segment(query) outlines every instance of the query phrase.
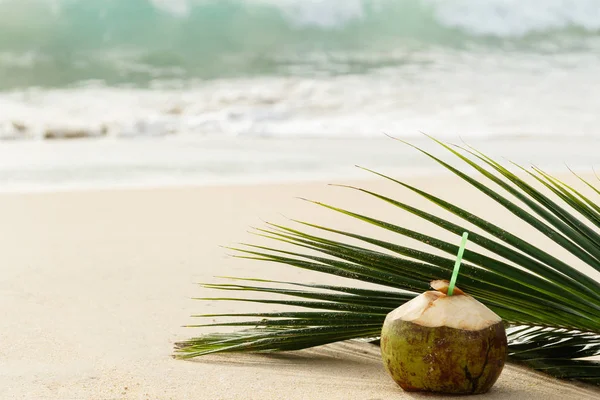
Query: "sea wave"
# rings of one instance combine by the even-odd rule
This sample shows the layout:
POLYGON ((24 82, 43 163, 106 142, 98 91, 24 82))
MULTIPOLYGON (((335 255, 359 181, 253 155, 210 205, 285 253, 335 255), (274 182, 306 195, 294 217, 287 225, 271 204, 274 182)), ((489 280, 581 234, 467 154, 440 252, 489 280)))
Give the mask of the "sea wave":
POLYGON ((161 136, 227 137, 288 139, 293 138, 380 138, 385 133, 404 137, 420 135, 421 130, 443 138, 461 136, 478 138, 583 136, 598 137, 598 113, 600 99, 595 95, 600 89, 597 73, 598 55, 584 53, 552 58, 550 63, 545 56, 515 57, 509 58, 492 54, 457 54, 440 52, 413 59, 401 68, 394 67, 367 74, 345 74, 321 77, 279 76, 190 81, 186 80, 156 81, 146 88, 127 86, 109 86, 100 81, 90 81, 65 88, 26 88, 0 93, 0 139, 70 139, 89 137, 122 139, 161 136))
POLYGON ((370 34, 370 38, 381 36, 409 36, 426 40, 447 38, 449 30, 475 36, 520 37, 532 34, 548 33, 569 29, 596 34, 600 29, 600 11, 595 0, 488 0, 483 2, 478 0, 328 0, 316 1, 294 0, 5 0, 0 0, 0 18, 3 35, 2 45, 27 45, 34 42, 47 45, 70 41, 85 44, 149 43, 158 38, 164 42, 191 39, 196 44, 205 44, 211 40, 227 38, 237 41, 246 40, 252 46, 252 40, 260 38, 262 42, 299 39, 311 28, 331 32, 335 42, 353 33, 370 34), (209 37, 197 36, 198 33, 211 33, 209 37), (20 32, 20 36, 6 35, 20 32), (268 34, 286 35, 274 37, 268 34))
POLYGON ((476 46, 542 51, 562 51, 591 46, 597 50, 600 27, 600 8, 595 0, 415 0, 96 0, 0 0, 0 89, 37 85, 58 87, 89 79, 100 79, 109 84, 147 84, 155 79, 177 79, 190 78, 209 79, 235 76, 316 73, 334 74, 367 70, 401 62, 387 54, 408 53, 432 46, 460 48, 476 46))

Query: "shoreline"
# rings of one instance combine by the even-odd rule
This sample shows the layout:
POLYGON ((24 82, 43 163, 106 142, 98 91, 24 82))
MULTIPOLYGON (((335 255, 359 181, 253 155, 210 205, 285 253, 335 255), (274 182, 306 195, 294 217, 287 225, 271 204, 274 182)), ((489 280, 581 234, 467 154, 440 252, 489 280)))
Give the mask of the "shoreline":
MULTIPOLYGON (((452 174, 415 149, 389 138, 373 139, 318 139, 229 138, 211 139, 183 136, 178 138, 148 138, 144 140, 91 140, 0 144, 0 193, 55 192, 172 188, 242 186, 335 181, 346 180, 360 181, 372 178, 370 174, 355 167, 360 165, 379 172, 409 179, 427 179, 431 177, 452 174)), ((483 152, 504 162, 507 167, 512 160, 524 166, 535 165, 552 174, 569 174, 565 164, 580 173, 591 175, 597 161, 595 150, 600 139, 588 138, 579 140, 575 138, 556 141, 475 140, 467 142, 483 152), (543 152, 531 152, 532 148, 544 148, 543 152)), ((426 137, 409 141, 455 165, 461 162, 426 137)))
MULTIPOLYGON (((174 191, 229 188, 266 187, 279 186, 313 185, 324 185, 335 184, 336 182, 353 183, 380 181, 386 179, 359 170, 355 175, 342 174, 319 177, 309 176, 295 179, 275 178, 268 180, 259 180, 239 178, 228 180, 218 180, 203 182, 192 181, 186 182, 154 183, 99 184, 78 184, 59 186, 16 188, 0 188, 0 196, 9 195, 50 195, 54 193, 91 193, 114 192, 161 191, 174 191)), ((441 176, 453 176, 451 172, 423 169, 418 171, 410 170, 386 171, 391 177, 412 179, 416 178, 423 179, 429 179, 441 176)))

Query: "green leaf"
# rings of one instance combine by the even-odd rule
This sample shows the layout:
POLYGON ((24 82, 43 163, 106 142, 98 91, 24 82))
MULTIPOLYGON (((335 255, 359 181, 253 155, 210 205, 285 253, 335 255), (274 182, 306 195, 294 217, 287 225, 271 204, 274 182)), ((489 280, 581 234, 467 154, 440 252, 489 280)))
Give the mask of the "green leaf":
MULTIPOLYGON (((456 235, 456 243, 450 243, 433 236, 369 216, 367 211, 359 213, 316 201, 312 203, 362 222, 419 242, 420 248, 401 245, 393 239, 384 239, 304 221, 292 220, 295 227, 269 223, 253 232, 273 245, 244 244, 232 249, 237 257, 278 264, 283 267, 300 268, 356 281, 356 286, 272 280, 267 278, 226 278, 227 283, 202 283, 203 290, 233 293, 237 297, 201 297, 201 301, 239 301, 261 304, 268 309, 263 312, 194 314, 195 322, 186 326, 196 329, 214 329, 220 327, 242 327, 235 332, 207 333, 176 344, 176 358, 189 358, 220 352, 264 352, 297 350, 349 339, 373 339, 378 337, 385 315, 428 288, 432 280, 449 278, 458 248, 458 239, 464 231, 469 231, 469 241, 484 250, 466 249, 457 285, 501 316, 508 325, 509 360, 562 379, 570 379, 600 385, 600 363, 586 358, 600 355, 600 282, 583 272, 580 264, 573 265, 551 253, 558 248, 566 250, 588 267, 600 272, 600 206, 587 194, 535 167, 530 170, 514 164, 531 183, 486 155, 470 147, 452 146, 432 138, 444 150, 480 174, 483 180, 478 180, 427 151, 413 147, 495 201, 515 218, 527 224, 551 240, 555 247, 536 247, 530 240, 489 221, 488 215, 477 215, 458 205, 384 174, 364 169, 418 195, 435 206, 437 212, 426 212, 420 207, 358 187, 346 187, 379 200, 393 212, 411 214, 456 235), (465 222, 455 224, 442 216, 450 212, 465 222), (262 293, 266 298, 246 297, 248 293, 262 293), (517 203, 501 193, 508 193, 517 203)), ((578 175, 573 173, 596 196, 600 190, 578 175)))

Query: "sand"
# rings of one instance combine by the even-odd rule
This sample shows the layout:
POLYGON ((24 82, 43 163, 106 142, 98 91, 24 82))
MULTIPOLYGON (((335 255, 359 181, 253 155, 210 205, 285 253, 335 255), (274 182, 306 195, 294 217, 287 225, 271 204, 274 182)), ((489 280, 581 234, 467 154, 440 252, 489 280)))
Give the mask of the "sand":
MULTIPOLYGON (((385 373, 376 347, 365 343, 347 342, 291 353, 271 355, 215 355, 187 362, 171 359, 173 343, 201 333, 180 325, 196 322, 188 316, 195 313, 253 309, 249 304, 199 302, 189 298, 212 295, 194 282, 214 280, 215 275, 278 277, 313 280, 312 274, 286 267, 233 259, 219 246, 252 239, 246 228, 263 224, 262 219, 285 221, 283 215, 308 219, 324 224, 354 228, 354 222, 294 198, 300 196, 323 200, 403 223, 420 223, 396 210, 357 193, 319 183, 306 184, 76 192, 0 195, 0 316, 0 399, 383 399, 438 398, 402 392, 385 373)), ((591 399, 600 397, 599 389, 559 381, 509 364, 486 399, 591 399)), ((463 190, 456 180, 444 177, 420 179, 421 186, 463 201, 480 213, 489 209, 491 202, 463 190)), ((365 186, 415 202, 415 198, 392 184, 379 180, 361 183, 365 186)), ((524 234, 528 229, 513 221, 507 226, 524 234)), ((491 217, 502 222, 506 215, 496 211, 491 217)), ((372 234, 377 230, 359 225, 364 233, 372 234)))

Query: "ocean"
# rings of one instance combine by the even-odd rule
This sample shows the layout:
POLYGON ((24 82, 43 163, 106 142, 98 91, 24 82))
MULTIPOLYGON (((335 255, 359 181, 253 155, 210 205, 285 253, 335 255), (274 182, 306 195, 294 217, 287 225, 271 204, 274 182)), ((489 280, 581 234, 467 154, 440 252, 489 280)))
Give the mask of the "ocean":
POLYGON ((561 168, 563 163, 592 170, 600 143, 600 7, 596 0, 165 0, 0 0, 0 190, 51 190, 89 187, 236 183, 325 179, 355 176, 354 163, 386 170, 428 171, 435 166, 383 135, 387 134, 425 144, 421 132, 456 142, 466 141, 494 154, 551 168, 561 168))

